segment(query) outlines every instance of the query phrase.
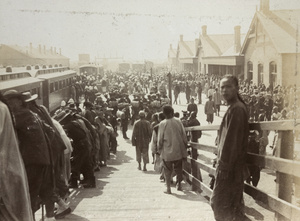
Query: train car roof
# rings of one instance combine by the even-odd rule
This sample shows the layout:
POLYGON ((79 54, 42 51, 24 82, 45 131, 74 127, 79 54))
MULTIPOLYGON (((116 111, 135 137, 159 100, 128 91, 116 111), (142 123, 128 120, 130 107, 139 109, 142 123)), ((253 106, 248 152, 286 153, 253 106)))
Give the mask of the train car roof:
POLYGON ((10 80, 4 81, 0 81, 0 90, 6 90, 11 88, 18 87, 24 85, 36 83, 44 81, 41 79, 39 79, 31 77, 26 77, 28 78, 23 78, 10 80))
POLYGON ((57 78, 69 75, 74 75, 74 76, 76 75, 76 71, 72 70, 68 70, 61 72, 57 72, 45 74, 41 74, 36 76, 36 78, 43 79, 48 79, 57 78))
POLYGON ((6 68, 0 68, 0 75, 9 75, 21 73, 28 73, 32 76, 30 77, 35 77, 37 76, 39 71, 48 70, 57 69, 68 68, 65 66, 60 67, 56 67, 48 68, 50 67, 44 68, 41 67, 43 66, 39 66, 39 69, 34 69, 33 65, 31 70, 27 70, 26 67, 12 67, 12 72, 6 72, 6 68))
POLYGON ((87 64, 85 65, 83 65, 78 68, 92 67, 96 68, 103 67, 103 65, 87 64))

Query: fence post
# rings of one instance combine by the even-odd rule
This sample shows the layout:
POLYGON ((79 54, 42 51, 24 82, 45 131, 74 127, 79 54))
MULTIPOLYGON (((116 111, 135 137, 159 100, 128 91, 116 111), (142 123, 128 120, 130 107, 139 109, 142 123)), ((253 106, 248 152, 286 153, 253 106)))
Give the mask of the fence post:
MULTIPOLYGON (((198 156, 198 154, 197 149, 193 148, 192 148, 191 152, 191 156, 193 160, 191 162, 191 173, 193 176, 194 177, 202 182, 202 179, 200 171, 198 168, 197 163, 195 161, 197 160, 198 156)), ((192 181, 192 191, 194 191, 201 190, 197 187, 198 186, 194 184, 193 179, 192 181)))
MULTIPOLYGON (((292 193, 293 183, 292 176, 283 173, 277 172, 276 173, 277 192, 279 198, 286 201, 287 202, 291 203, 292 197, 292 193)), ((277 156, 284 159, 288 159, 292 160, 293 159, 294 151, 294 143, 293 132, 291 131, 280 131, 278 135, 282 134, 278 138, 279 143, 280 141, 279 148, 279 152, 277 156)), ((275 212, 275 220, 281 221, 290 220, 280 214, 275 212)))

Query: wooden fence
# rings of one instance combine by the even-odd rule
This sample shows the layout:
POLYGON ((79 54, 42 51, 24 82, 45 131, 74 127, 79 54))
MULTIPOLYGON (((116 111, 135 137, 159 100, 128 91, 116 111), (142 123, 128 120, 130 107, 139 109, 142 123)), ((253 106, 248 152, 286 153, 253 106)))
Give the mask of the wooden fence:
MULTIPOLYGON (((247 155, 247 163, 271 170, 276 172, 276 196, 268 193, 262 189, 259 189, 246 183, 243 191, 257 201, 264 204, 264 206, 267 210, 274 211, 276 220, 300 220, 300 208, 292 204, 293 185, 300 187, 300 162, 294 160, 294 138, 293 133, 295 129, 300 130, 300 120, 295 121, 289 120, 291 121, 278 121, 255 123, 249 123, 250 130, 267 131, 277 131, 278 133, 277 152, 275 156, 266 156, 249 153, 247 155)), ((200 143, 206 138, 203 134, 198 143, 190 142, 190 146, 192 147, 191 155, 187 159, 187 166, 184 170, 184 175, 187 181, 192 185, 193 190, 201 191, 206 196, 210 197, 212 193, 212 189, 207 184, 202 181, 203 173, 200 171, 204 171, 210 174, 215 175, 215 168, 211 165, 204 163, 198 159, 198 150, 204 151, 210 153, 216 153, 217 149, 215 145, 204 145, 200 143)), ((206 126, 187 127, 185 131, 192 131, 196 130, 207 131, 215 131, 219 130, 219 125, 210 125, 206 126)))

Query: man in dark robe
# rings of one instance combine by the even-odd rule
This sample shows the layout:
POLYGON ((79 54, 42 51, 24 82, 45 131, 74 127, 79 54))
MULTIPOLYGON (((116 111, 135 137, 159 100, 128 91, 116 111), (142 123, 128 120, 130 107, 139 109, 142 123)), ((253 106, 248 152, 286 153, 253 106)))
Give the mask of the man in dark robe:
POLYGON ((247 119, 248 119, 246 107, 244 103, 238 95, 238 81, 236 77, 226 75, 220 82, 221 93, 229 106, 225 114, 221 124, 218 136, 218 149, 216 175, 216 180, 211 199, 211 206, 214 212, 215 220, 220 221, 244 220, 245 217, 244 212, 243 191, 244 183, 244 175, 247 170, 246 165, 246 156, 247 152, 249 128, 247 119))
POLYGON ((139 114, 140 119, 134 123, 132 135, 132 145, 137 147, 136 148, 136 159, 138 163, 138 169, 141 170, 141 160, 143 157, 144 168, 143 166, 143 171, 147 171, 146 166, 147 163, 149 163, 149 153, 148 155, 149 149, 149 145, 151 138, 151 134, 152 136, 150 124, 145 118, 146 116, 144 111, 140 111, 139 114))

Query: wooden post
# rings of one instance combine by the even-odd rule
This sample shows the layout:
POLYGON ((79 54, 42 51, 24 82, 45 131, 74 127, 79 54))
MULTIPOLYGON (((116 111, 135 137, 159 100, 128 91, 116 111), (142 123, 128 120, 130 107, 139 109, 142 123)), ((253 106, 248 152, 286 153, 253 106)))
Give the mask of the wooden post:
POLYGON ((172 76, 170 72, 166 75, 168 76, 168 82, 169 86, 168 90, 169 88, 169 94, 170 104, 172 107, 172 102, 173 104, 172 99, 172 76))
MULTIPOLYGON (((200 173, 200 169, 199 171, 197 164, 194 161, 195 160, 196 161, 198 157, 198 154, 197 149, 193 148, 192 148, 191 152, 192 158, 193 160, 191 162, 191 173, 194 177, 202 182, 202 178, 200 173)), ((195 185, 193 181, 192 182, 192 191, 196 191, 200 189, 195 185)))
MULTIPOLYGON (((277 193, 279 198, 290 203, 291 203, 292 197, 293 181, 291 176, 287 174, 276 172, 277 193)), ((293 159, 294 151, 294 143, 293 132, 291 131, 282 131, 277 135, 283 135, 278 137, 282 139, 278 139, 278 142, 280 142, 278 155, 280 158, 287 159, 293 159)), ((283 221, 290 220, 280 214, 275 212, 275 219, 278 220, 283 221)))

